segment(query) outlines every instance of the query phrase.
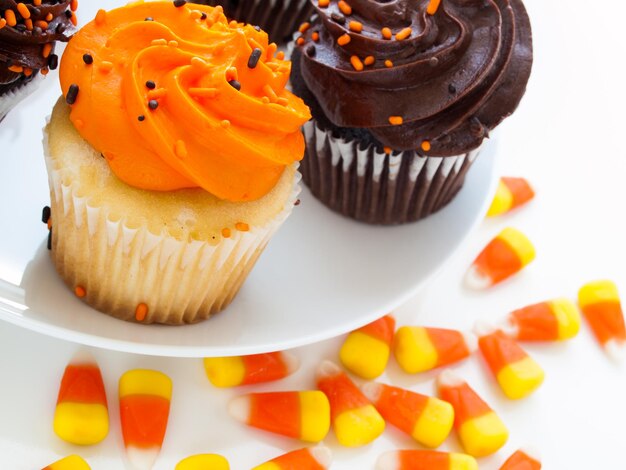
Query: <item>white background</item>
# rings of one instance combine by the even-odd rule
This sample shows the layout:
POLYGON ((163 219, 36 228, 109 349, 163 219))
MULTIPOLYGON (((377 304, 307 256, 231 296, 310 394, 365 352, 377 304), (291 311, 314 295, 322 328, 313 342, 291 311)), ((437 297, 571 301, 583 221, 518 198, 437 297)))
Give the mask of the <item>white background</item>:
MULTIPOLYGON (((623 144, 625 104, 624 79, 626 41, 622 30, 626 7, 621 0, 601 2, 526 0, 534 31, 535 65, 526 96, 516 114, 500 127, 500 155, 504 174, 528 176, 537 190, 537 197, 528 207, 508 216, 486 221, 467 239, 463 248, 415 299, 395 311, 399 323, 470 329, 477 318, 500 318, 511 309, 556 296, 575 297, 580 285, 595 278, 612 278, 626 297, 626 260, 624 254, 626 227, 623 205, 626 198, 626 157, 623 144), (488 240, 507 224, 525 231, 537 247, 537 259, 518 277, 486 293, 470 293, 460 286, 467 265, 488 240)), ((0 326, 0 399, 0 467, 10 469, 38 469, 60 457, 75 451, 88 459, 93 469, 123 469, 121 437, 115 399, 117 379, 127 368, 152 367, 170 374, 175 384, 170 423, 158 469, 172 469, 177 461, 196 452, 217 452, 227 456, 233 469, 247 469, 284 451, 297 448, 300 444, 244 428, 230 419, 224 410, 228 398, 241 391, 217 391, 206 381, 200 360, 158 358, 93 350, 102 368, 111 405, 111 433, 101 445, 81 450, 58 441, 50 429, 60 374, 77 346, 4 324, 0 326)), ((478 357, 455 367, 500 414, 512 433, 509 442, 496 456, 480 460, 481 468, 493 470, 517 447, 530 444, 541 451, 546 469, 626 469, 623 457, 626 415, 626 367, 614 365, 601 353, 585 325, 578 337, 566 344, 526 347, 546 371, 546 382, 533 396, 520 402, 507 401, 491 381, 478 357)), ((336 454, 333 469, 368 469, 383 450, 418 447, 391 427, 375 444, 361 449, 340 449, 331 433, 326 442, 336 454)), ((313 387, 313 369, 321 358, 335 358, 340 339, 294 350, 305 362, 297 374, 282 382, 257 388, 263 390, 313 387)), ((409 378, 392 362, 383 380, 426 393, 434 392, 431 373, 409 378)), ((459 450, 457 441, 452 436, 443 448, 459 450)))

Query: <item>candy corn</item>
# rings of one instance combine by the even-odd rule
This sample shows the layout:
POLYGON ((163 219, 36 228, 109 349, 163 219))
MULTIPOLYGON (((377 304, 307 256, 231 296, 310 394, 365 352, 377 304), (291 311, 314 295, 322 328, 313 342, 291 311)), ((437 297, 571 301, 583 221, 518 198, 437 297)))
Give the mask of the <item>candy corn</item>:
POLYGON ((129 461, 139 469, 151 469, 161 448, 167 426, 172 390, 172 382, 166 375, 158 371, 137 369, 129 371, 123 374, 119 381, 120 417, 123 437, 129 461))
POLYGON ((540 470, 542 466, 538 457, 534 456, 532 452, 524 449, 520 449, 510 456, 504 464, 500 468, 500 470, 540 470))
POLYGON ((229 412, 236 419, 253 427, 289 437, 309 442, 320 442, 327 434, 330 427, 330 408, 328 398, 320 391, 288 391, 282 392, 254 393, 238 397, 232 400, 229 405, 229 412))
POLYGON ((46 466, 41 470, 90 470, 90 467, 84 459, 77 455, 71 455, 46 466))
POLYGON ((626 344, 626 331, 623 314, 617 287, 613 282, 605 280, 592 282, 585 285, 579 290, 578 297, 579 305, 597 340, 609 354, 617 358, 622 358, 626 344))
POLYGON ((486 216, 491 217, 503 214, 512 210, 524 204, 533 199, 535 194, 532 188, 526 179, 513 177, 502 177, 499 182, 496 194, 488 211, 486 216))
POLYGON ((478 470, 478 465, 475 459, 469 455, 457 453, 448 453, 429 450, 400 450, 387 452, 381 455, 377 461, 376 466, 376 470, 478 470))
POLYGON ((342 363, 348 370, 361 377, 367 379, 372 379, 377 377, 383 373, 386 367, 388 361, 395 328, 395 319, 388 315, 350 333, 343 344, 340 351, 340 359, 342 363))
POLYGON ((323 361, 318 369, 317 378, 317 386, 329 398, 333 429, 340 444, 349 447, 355 447, 364 445, 376 439, 384 431, 385 422, 376 409, 341 369, 335 364, 329 361, 323 361))
POLYGON ((540 386, 544 379, 544 373, 540 366, 518 345, 516 341, 508 336, 501 330, 482 325, 477 328, 479 337, 479 348, 489 368, 494 375, 504 394, 511 399, 519 399, 527 396, 540 386))
POLYGON ((438 376, 438 385, 440 397, 452 405, 455 412, 455 421, 454 425, 465 452, 475 457, 483 457, 494 453, 504 445, 508 438, 508 430, 498 416, 478 395, 464 380, 458 377, 447 369, 438 376))
POLYGON ((426 371, 456 362, 466 358, 476 349, 476 337, 470 333, 464 333, 454 330, 433 328, 404 326, 397 330, 394 343, 394 355, 399 365, 405 372, 413 374, 426 371))
POLYGON ((286 453, 260 465, 251 470, 325 470, 330 466, 331 460, 331 453, 329 449, 325 447, 320 446, 311 448, 305 448, 286 453))
POLYGON ((452 428, 454 420, 454 410, 450 404, 436 398, 423 395, 404 389, 383 384, 371 382, 363 386, 363 393, 373 404, 387 422, 392 424, 401 430, 412 436, 415 440, 426 447, 435 448, 442 444, 449 434, 452 428))
POLYGON ((493 239, 489 243, 477 257, 468 271, 465 279, 468 286, 475 289, 485 289, 502 281, 517 273, 535 258, 535 250, 532 244, 524 234, 514 228, 506 228, 493 239))
POLYGON ((573 338, 578 334, 580 327, 580 315, 577 307, 570 300, 561 298, 533 304, 511 312, 508 317, 507 324, 503 326, 507 334, 520 341, 559 341, 573 338))
POLYGON ((63 440, 70 443, 80 445, 91 445, 100 442, 108 435, 109 423, 106 395, 102 378, 99 367, 91 356, 83 355, 75 357, 65 370, 59 390, 53 423, 54 432, 63 440))
POLYGON ((298 359, 294 356, 285 352, 274 352, 269 353, 244 356, 205 358, 204 363, 206 374, 213 385, 217 387, 231 387, 279 380, 291 374, 299 367, 298 359))
POLYGON ((198 454, 186 458, 182 460, 176 465, 175 470, 229 470, 230 468, 228 461, 223 456, 215 454, 198 454))

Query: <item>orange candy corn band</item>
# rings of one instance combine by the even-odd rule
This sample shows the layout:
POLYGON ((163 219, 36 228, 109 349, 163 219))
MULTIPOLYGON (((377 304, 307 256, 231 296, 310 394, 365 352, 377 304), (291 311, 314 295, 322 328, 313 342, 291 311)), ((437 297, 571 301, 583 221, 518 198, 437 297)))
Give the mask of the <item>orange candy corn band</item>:
POLYGON ((559 338, 559 327, 557 319, 553 314, 549 302, 540 302, 511 312, 510 317, 518 329, 517 334, 517 339, 551 340, 559 338))
POLYGON ((300 406, 299 394, 296 391, 291 393, 260 393, 251 395, 250 412, 248 424, 257 428, 295 438, 299 438, 301 429, 300 406))
POLYGON ((454 387, 442 386, 439 389, 440 397, 451 404, 455 411, 455 421, 454 426, 457 428, 466 421, 483 415, 492 411, 490 407, 481 399, 466 382, 454 387))
POLYGON ((435 328, 427 328, 427 334, 435 347, 438 355, 438 366, 450 364, 457 362, 468 357, 472 353, 466 342, 466 337, 460 331, 435 328))
POLYGON ((330 465, 331 457, 330 450, 324 447, 315 447, 313 448, 306 448, 300 449, 283 454, 253 469, 254 470, 325 470, 330 465))
POLYGON ((626 330, 624 326, 624 318, 620 303, 614 302, 602 302, 592 305, 588 305, 583 308, 584 315, 591 327, 596 337, 601 344, 605 344, 612 339, 619 339, 626 342, 626 330))
POLYGON ((371 336, 389 344, 391 344, 395 329, 395 320, 391 315, 387 315, 356 330, 371 336))
POLYGON ((85 403, 100 404, 107 407, 106 395, 100 370, 97 365, 93 364, 70 364, 66 368, 60 387, 58 396, 57 403, 68 402, 85 403))
POLYGON ((244 385, 271 381, 286 377, 290 372, 280 352, 261 354, 254 355, 242 356, 245 368, 247 373, 242 383, 244 385))
POLYGON ((415 422, 421 411, 426 407, 429 397, 420 394, 394 387, 383 385, 378 400, 374 404, 385 420, 406 433, 411 434, 415 425, 415 422))
POLYGON ((508 365, 524 359, 528 357, 526 353, 515 341, 508 337, 501 331, 497 331, 479 338, 479 347, 489 367, 495 374, 508 365))
POLYGON ((528 452, 520 449, 510 456, 504 463, 499 470, 541 470, 542 465, 538 458, 533 456, 528 452))
POLYGON ((291 64, 276 57, 265 33, 235 22, 228 23, 221 10, 194 4, 176 8, 171 1, 134 3, 108 12, 102 11, 76 34, 65 50, 60 70, 62 90, 72 107, 71 118, 81 136, 106 158, 112 170, 122 181, 137 188, 164 191, 186 188, 200 187, 220 198, 235 201, 257 200, 274 187, 286 166, 302 158, 305 146, 300 126, 310 118, 309 110, 300 99, 285 90, 291 64), (205 21, 192 16, 192 9, 207 13, 205 21), (92 55, 93 63, 83 62, 83 54, 92 55), (211 90, 211 94, 189 93, 193 90, 211 90), (227 121, 230 125, 225 129, 221 124, 227 121), (151 16, 155 21, 144 21, 151 16))
POLYGON ((334 376, 324 377, 319 379, 317 385, 320 390, 328 397, 331 408, 331 420, 335 420, 341 413, 371 404, 367 399, 345 373, 340 373, 334 376))

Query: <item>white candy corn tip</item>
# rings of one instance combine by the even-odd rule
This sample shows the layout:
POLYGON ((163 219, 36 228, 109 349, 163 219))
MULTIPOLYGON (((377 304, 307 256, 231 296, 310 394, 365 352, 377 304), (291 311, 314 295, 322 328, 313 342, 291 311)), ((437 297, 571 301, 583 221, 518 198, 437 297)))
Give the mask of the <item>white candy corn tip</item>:
POLYGON ((371 382, 364 384, 361 388, 362 393, 366 396, 367 399, 373 403, 376 403, 379 399, 383 389, 383 385, 379 383, 375 382, 371 382))
POLYGON ((442 371, 437 378, 437 382, 438 386, 450 387, 454 387, 458 386, 463 385, 466 381, 462 378, 449 369, 445 369, 447 370, 442 371))
POLYGON ((512 338, 517 339, 519 334, 519 327, 513 319, 509 317, 497 323, 496 326, 501 330, 508 336, 512 338))
POLYGON ((134 446, 127 446, 126 451, 127 457, 130 464, 130 469, 135 470, 150 470, 152 469, 160 451, 160 448, 141 449, 134 446))
POLYGON ((617 363, 622 363, 626 362, 626 342, 612 339, 605 343, 604 348, 606 353, 609 358, 617 363))
POLYGON ((377 459, 375 470, 398 470, 400 467, 400 463, 397 451, 390 451, 386 452, 379 456, 378 461, 377 459))
POLYGON ((250 398, 247 394, 242 396, 236 397, 229 402, 228 407, 228 411, 231 416, 235 419, 243 423, 247 423, 250 415, 250 398))
POLYGON ((470 332, 461 332, 462 335, 467 348, 470 353, 474 353, 478 348, 478 337, 474 334, 470 332))
POLYGON ((330 449, 326 447, 322 446, 317 446, 308 449, 311 455, 318 463, 318 464, 324 468, 328 468, 332 461, 332 453, 330 449))
POLYGON ((493 324, 489 322, 483 320, 479 320, 474 324, 473 332, 480 338, 494 333, 498 328, 493 324))
POLYGON ((341 373, 342 369, 338 365, 333 362, 328 360, 323 360, 320 364, 317 369, 317 378, 323 378, 337 375, 341 373))
POLYGON ((489 288, 493 283, 490 277, 486 276, 479 271, 476 267, 472 265, 468 270, 465 276, 464 282, 467 287, 474 290, 483 290, 489 288))
POLYGON ((299 368, 300 364, 299 358, 293 354, 288 352, 282 351, 281 356, 284 362, 288 376, 295 372, 299 368))

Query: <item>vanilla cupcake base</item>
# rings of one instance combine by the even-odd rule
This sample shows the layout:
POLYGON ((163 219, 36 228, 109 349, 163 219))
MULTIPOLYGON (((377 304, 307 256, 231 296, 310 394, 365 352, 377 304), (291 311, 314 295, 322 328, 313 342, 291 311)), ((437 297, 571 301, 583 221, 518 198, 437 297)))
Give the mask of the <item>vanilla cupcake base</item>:
POLYGON ((261 200, 243 203, 231 203, 219 200, 199 189, 159 193, 131 188, 118 180, 110 171, 104 160, 78 134, 70 122, 68 107, 59 101, 46 129, 44 144, 50 186, 52 231, 51 256, 58 272, 70 289, 94 308, 123 320, 151 323, 180 324, 198 322, 225 308, 234 297, 272 236, 291 212, 299 192, 300 175, 294 166, 287 168, 276 187, 261 200))

